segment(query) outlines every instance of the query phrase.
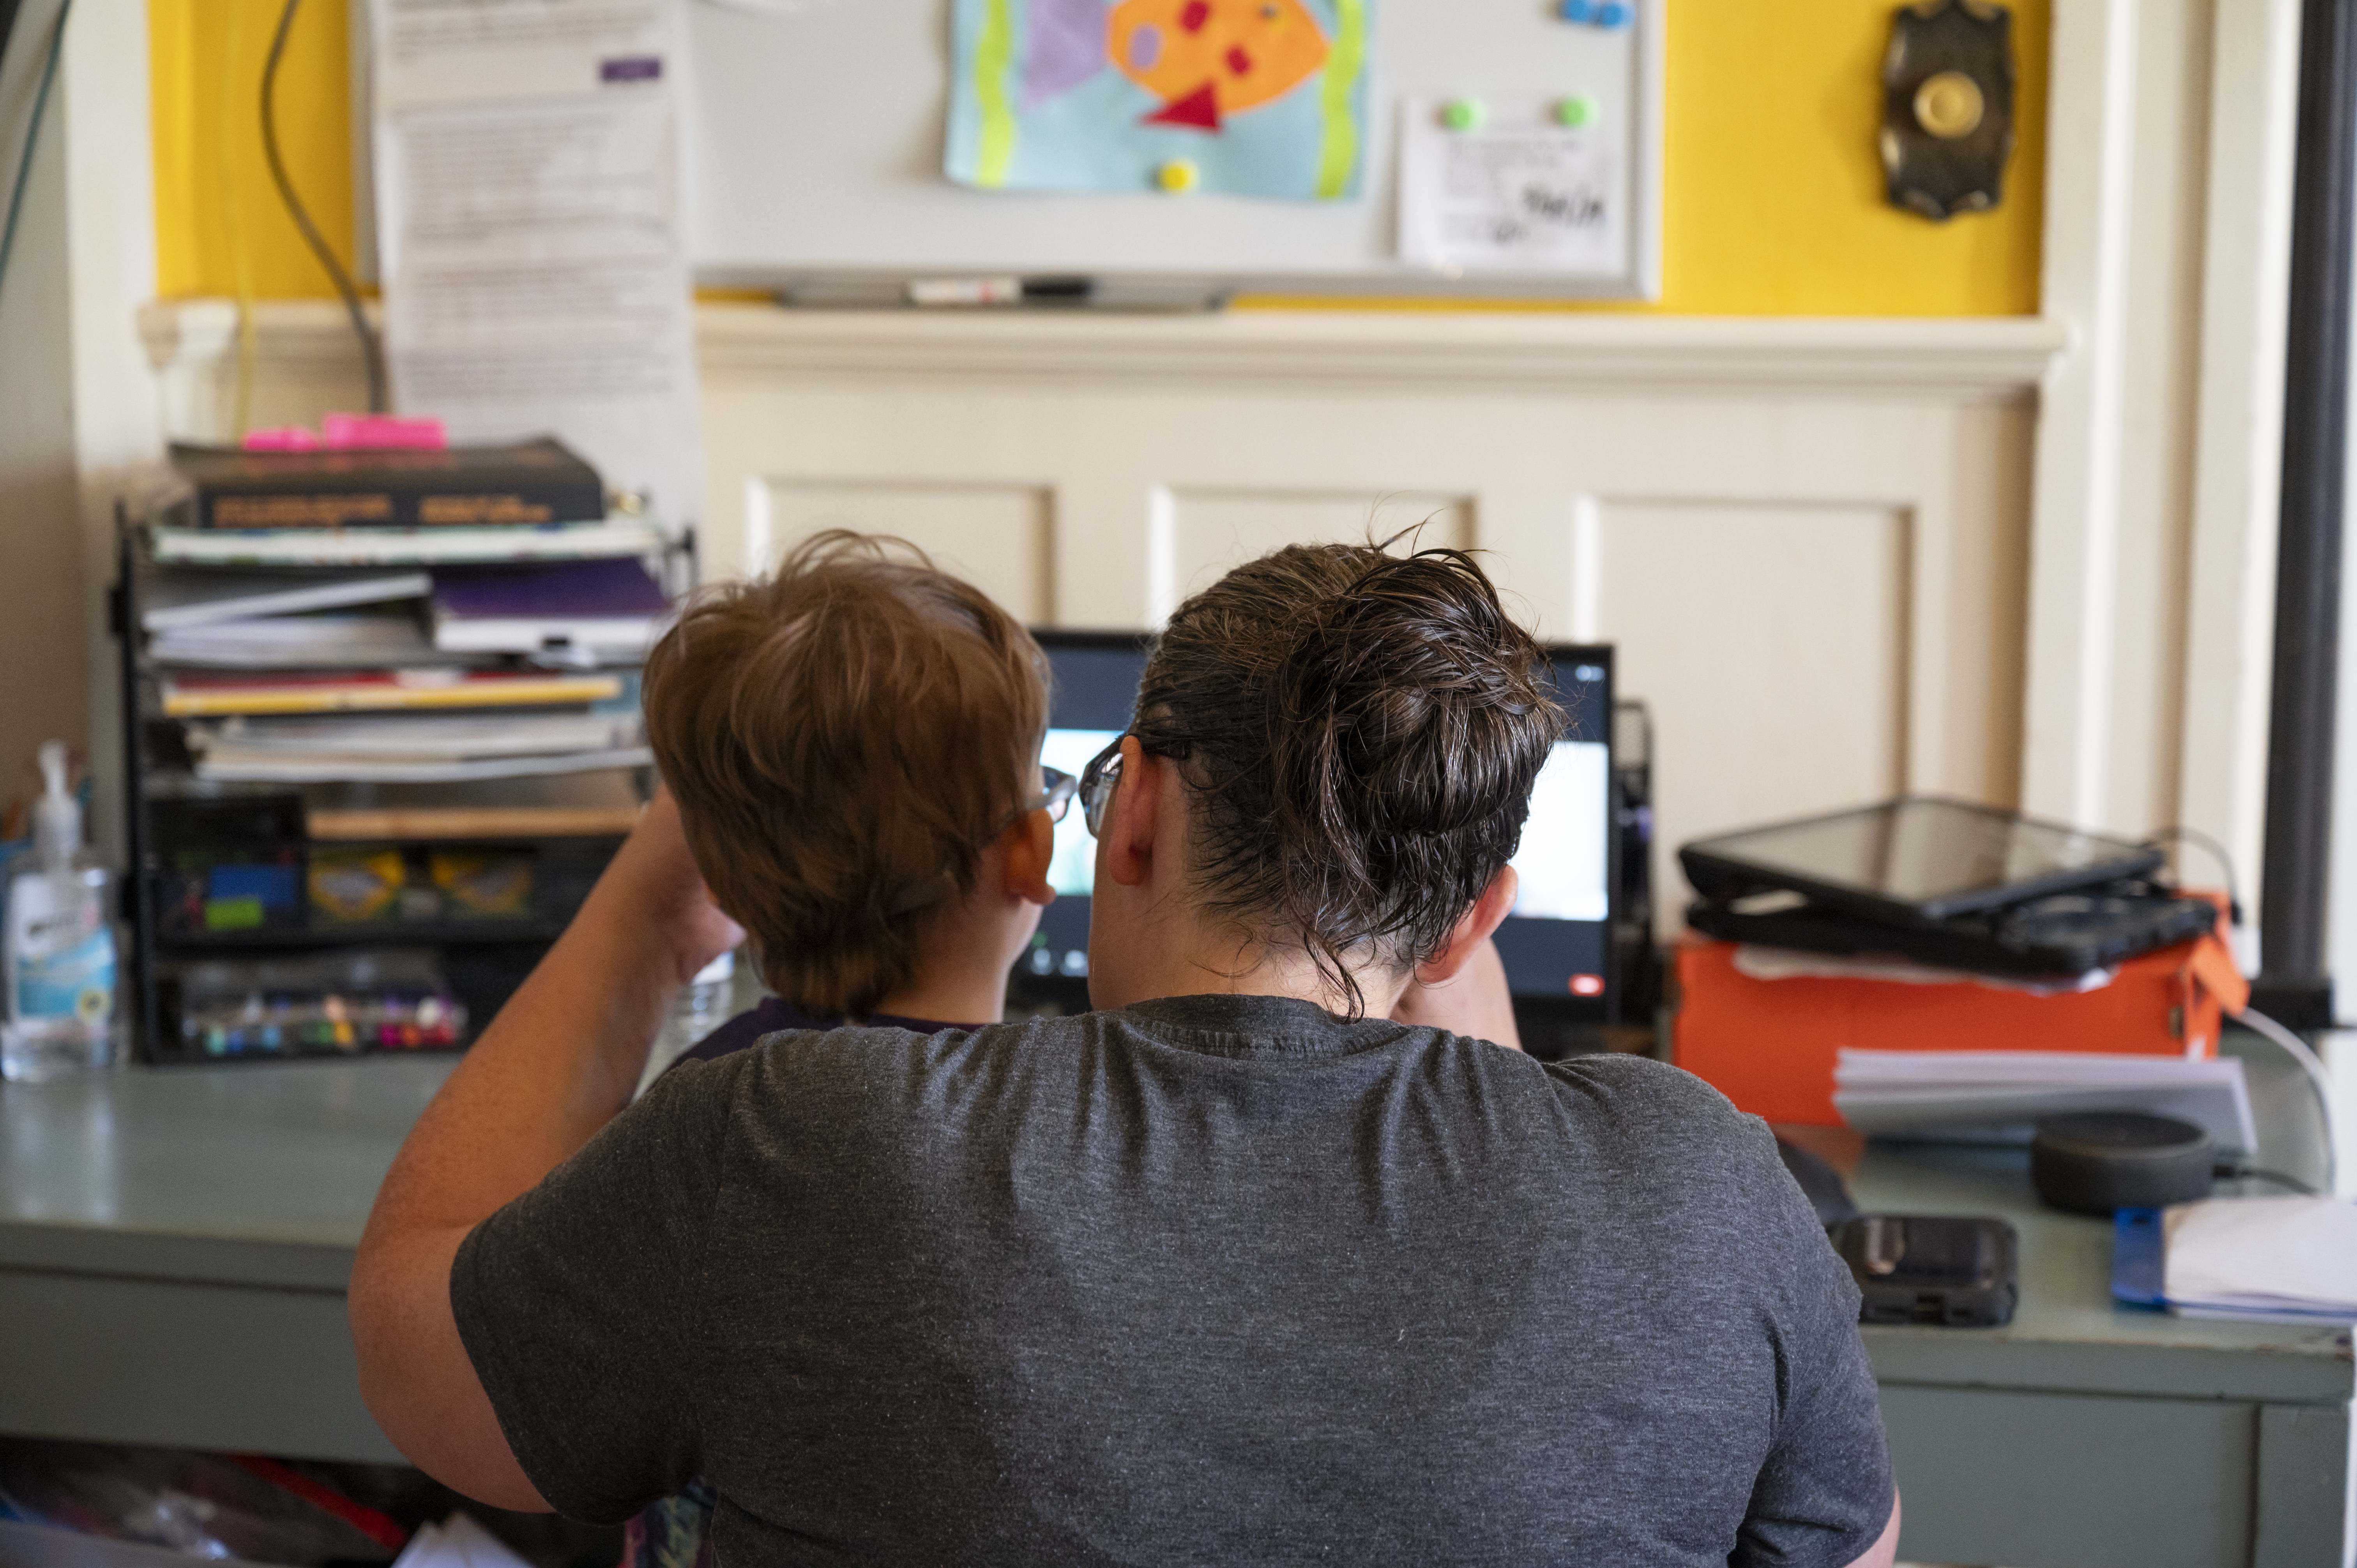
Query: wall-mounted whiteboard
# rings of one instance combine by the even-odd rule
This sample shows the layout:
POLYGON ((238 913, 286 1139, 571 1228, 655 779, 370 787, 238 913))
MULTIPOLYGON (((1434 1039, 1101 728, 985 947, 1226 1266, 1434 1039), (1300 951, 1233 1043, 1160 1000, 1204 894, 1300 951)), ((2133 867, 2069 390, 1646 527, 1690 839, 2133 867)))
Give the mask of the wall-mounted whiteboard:
MULTIPOLYGON (((952 61, 950 0, 701 0, 691 6, 685 99, 689 241, 700 282, 813 290, 834 285, 891 288, 910 278, 1001 274, 1092 276, 1110 290, 1202 287, 1316 293, 1449 293, 1646 297, 1658 295, 1662 170, 1662 82, 1668 0, 1627 0, 1628 23, 1612 28, 1563 19, 1552 0, 1374 0, 1361 193, 1351 201, 1291 202, 1200 194, 1047 195, 968 188, 944 177, 943 148, 952 61), (1579 155, 1594 171, 1598 242, 1543 262, 1407 260, 1399 246, 1403 132, 1412 166, 1447 169, 1455 144, 1415 145, 1447 104, 1470 100, 1480 107, 1480 135, 1501 137, 1521 128, 1562 141, 1556 105, 1582 99, 1579 155)), ((1458 156, 1458 177, 1480 159, 1458 156)))

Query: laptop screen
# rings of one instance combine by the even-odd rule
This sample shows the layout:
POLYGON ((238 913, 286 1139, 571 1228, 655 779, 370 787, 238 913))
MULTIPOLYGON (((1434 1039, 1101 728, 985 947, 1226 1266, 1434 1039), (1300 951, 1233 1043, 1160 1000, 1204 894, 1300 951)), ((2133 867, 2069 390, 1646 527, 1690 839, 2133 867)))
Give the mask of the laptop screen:
MULTIPOLYGON (((1521 882, 1517 903, 1496 939, 1516 997, 1547 1004, 1549 1013, 1582 1021, 1605 1022, 1610 1015, 1614 823, 1611 756, 1612 651, 1609 648, 1558 646, 1545 650, 1567 724, 1534 788, 1530 812, 1513 864, 1521 882)), ((1144 639, 1114 634, 1035 632, 1050 660, 1054 691, 1042 762, 1075 776, 1130 723, 1146 657, 1144 639)), ((1084 1007, 1087 940, 1095 846, 1076 803, 1058 828, 1049 879, 1060 897, 1045 911, 1031 949, 1016 965, 1016 993, 1084 1007)))

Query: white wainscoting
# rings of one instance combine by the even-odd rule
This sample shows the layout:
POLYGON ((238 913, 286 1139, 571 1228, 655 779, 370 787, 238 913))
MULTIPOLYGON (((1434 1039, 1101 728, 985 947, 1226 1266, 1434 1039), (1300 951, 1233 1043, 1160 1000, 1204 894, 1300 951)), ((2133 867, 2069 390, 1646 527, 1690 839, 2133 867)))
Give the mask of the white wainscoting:
MULTIPOLYGON (((2037 387, 2067 336, 2048 321, 1772 321, 1421 313, 1245 312, 1206 317, 813 313, 716 306, 700 316, 709 514, 698 527, 706 575, 759 570, 808 532, 832 525, 898 532, 925 546, 1037 625, 1148 627, 1231 564, 1293 539, 1351 539, 1425 524, 1421 538, 1490 551, 1493 573, 1544 637, 1617 642, 1623 693, 1647 702, 1655 723, 1658 840, 1663 849, 1709 830, 1917 789, 2011 803, 2020 791, 2031 444, 2037 387)), ((255 419, 308 418, 354 394, 350 351, 329 310, 289 305, 264 313, 255 419)), ((175 435, 217 437, 228 403, 231 332, 224 306, 198 302, 149 310, 145 324, 175 435)))

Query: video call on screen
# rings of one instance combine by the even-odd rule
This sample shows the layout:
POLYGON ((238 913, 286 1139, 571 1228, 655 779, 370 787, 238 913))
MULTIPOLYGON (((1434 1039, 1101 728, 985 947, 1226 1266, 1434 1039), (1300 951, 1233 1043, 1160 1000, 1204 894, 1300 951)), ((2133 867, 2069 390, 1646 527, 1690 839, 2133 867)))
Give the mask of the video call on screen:
MULTIPOLYGON (((1609 887, 1612 817, 1609 735, 1611 703, 1609 655, 1598 650, 1555 650, 1554 662, 1557 699, 1566 710, 1567 725, 1534 787, 1530 812, 1512 865, 1521 878, 1517 903, 1496 938, 1513 993, 1523 996, 1589 1000, 1603 995, 1609 951, 1609 887)), ((1062 645, 1046 638, 1055 685, 1041 762, 1078 777, 1093 757, 1123 733, 1132 715, 1145 653, 1134 645, 1098 647, 1062 645)), ((1039 932, 1017 971, 1039 977, 1083 978, 1096 845, 1076 803, 1058 828, 1049 879, 1060 897, 1043 914, 1039 932)))

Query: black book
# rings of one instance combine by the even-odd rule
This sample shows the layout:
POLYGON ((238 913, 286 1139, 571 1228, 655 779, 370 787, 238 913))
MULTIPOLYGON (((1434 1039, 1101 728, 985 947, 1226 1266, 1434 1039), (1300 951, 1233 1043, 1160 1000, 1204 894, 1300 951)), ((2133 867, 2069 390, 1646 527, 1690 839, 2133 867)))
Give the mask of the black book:
POLYGON ((200 528, 242 529, 533 525, 602 520, 608 514, 604 485, 594 467, 552 436, 512 444, 427 449, 326 449, 304 451, 253 451, 233 447, 174 445, 170 463, 188 489, 171 506, 187 513, 169 521, 200 528))

